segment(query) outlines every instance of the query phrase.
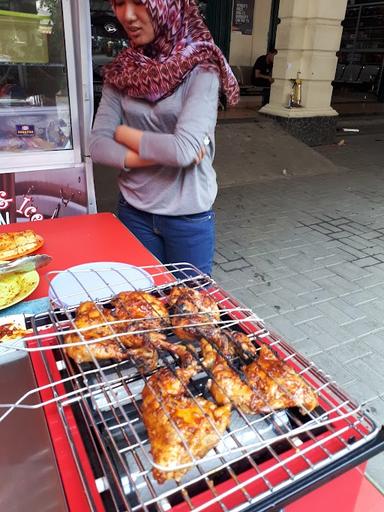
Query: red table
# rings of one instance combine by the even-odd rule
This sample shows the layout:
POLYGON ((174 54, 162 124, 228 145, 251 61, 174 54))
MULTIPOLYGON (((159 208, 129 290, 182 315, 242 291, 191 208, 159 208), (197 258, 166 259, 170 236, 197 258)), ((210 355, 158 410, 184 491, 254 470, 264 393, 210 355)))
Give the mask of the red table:
MULTIPOLYGON (((32 223, 27 226, 45 239, 45 244, 36 252, 50 255, 53 259, 49 265, 38 270, 41 277, 39 287, 25 300, 30 300, 48 296, 49 279, 45 277, 48 272, 64 270, 75 265, 97 261, 127 263, 140 266, 153 265, 160 263, 112 213, 101 213, 99 214, 78 216, 47 220, 32 223)), ((0 232, 16 231, 25 229, 25 225, 12 224, 0 227, 0 232)))
MULTIPOLYGON (((54 260, 47 266, 39 270, 41 280, 38 288, 27 300, 48 296, 48 279, 44 277, 49 271, 64 270, 74 265, 98 261, 127 263, 140 266, 153 265, 159 264, 158 260, 135 238, 113 214, 107 213, 64 218, 33 223, 30 227, 44 238, 45 242, 42 248, 37 252, 49 254, 54 260)), ((327 510, 331 512, 378 512, 384 510, 384 497, 364 476, 365 465, 363 464, 315 490, 287 507, 285 512, 303 512, 309 510, 313 512, 327 510)), ((0 227, 0 232, 23 230, 23 226, 14 224, 0 227)))

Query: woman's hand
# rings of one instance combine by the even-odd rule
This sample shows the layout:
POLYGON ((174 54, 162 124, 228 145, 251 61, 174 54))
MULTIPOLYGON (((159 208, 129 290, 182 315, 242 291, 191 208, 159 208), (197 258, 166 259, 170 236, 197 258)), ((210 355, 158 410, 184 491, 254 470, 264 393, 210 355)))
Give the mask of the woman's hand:
POLYGON ((125 168, 130 169, 146 167, 155 165, 157 163, 156 162, 149 160, 145 160, 141 158, 140 157, 137 153, 129 149, 128 150, 125 157, 124 164, 125 168))
POLYGON ((118 125, 114 133, 114 139, 118 142, 124 144, 125 134, 125 130, 126 126, 122 125, 118 125))
POLYGON ((116 129, 114 134, 114 138, 117 142, 126 146, 130 149, 137 153, 139 153, 141 139, 143 135, 143 131, 123 125, 119 125, 116 129))
POLYGON ((197 165, 202 161, 206 154, 206 148, 204 145, 199 151, 196 158, 195 157, 194 163, 197 165))
MULTIPOLYGON (((127 156, 129 160, 134 162, 134 165, 126 165, 126 167, 139 167, 144 166, 153 165, 152 161, 149 165, 148 161, 141 160, 146 164, 142 165, 137 165, 138 161, 140 160, 139 153, 141 139, 144 133, 143 131, 123 125, 119 125, 116 129, 114 134, 114 138, 117 142, 126 146, 130 150, 134 153, 134 157, 128 150, 127 156)), ((196 156, 194 163, 197 165, 202 161, 206 154, 206 145, 203 145, 196 156)))

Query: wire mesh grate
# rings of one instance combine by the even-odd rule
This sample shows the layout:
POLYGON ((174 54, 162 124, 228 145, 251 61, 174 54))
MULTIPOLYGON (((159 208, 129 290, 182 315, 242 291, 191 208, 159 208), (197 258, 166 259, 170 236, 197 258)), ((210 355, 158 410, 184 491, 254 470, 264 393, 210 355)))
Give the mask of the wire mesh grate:
MULTIPOLYGON (((95 322, 78 325, 79 304, 71 304, 56 291, 52 292, 52 310, 31 319, 32 333, 20 341, 3 343, 0 358, 18 351, 25 351, 42 360, 47 371, 47 382, 30 391, 15 404, 1 404, 0 423, 17 407, 31 408, 56 404, 64 424, 71 409, 87 434, 89 449, 97 460, 108 507, 112 510, 200 510, 215 506, 219 510, 233 510, 236 496, 236 509, 241 510, 351 452, 374 437, 380 427, 325 374, 275 334, 268 331, 262 320, 219 287, 212 279, 183 264, 166 267, 154 266, 141 269, 151 276, 151 283, 137 295, 148 302, 148 293, 153 299, 138 316, 132 318, 131 304, 123 306, 116 298, 116 279, 111 287, 99 271, 103 286, 96 302, 93 291, 87 297, 95 322), (246 371, 254 364, 259 365, 263 351, 270 357, 275 357, 288 376, 297 375, 316 393, 316 408, 307 408, 302 400, 286 407, 271 405, 249 379, 246 371), (154 458, 154 451, 144 417, 143 395, 157 402, 159 418, 168 424, 182 457, 166 466, 154 458), (174 413, 175 403, 193 411, 207 437, 215 438, 205 452, 195 448, 174 413), (245 386, 259 405, 254 411, 245 410, 237 395, 227 395, 218 365, 240 386, 245 386), (96 349, 109 343, 130 344, 122 359, 98 359, 96 349), (171 295, 185 289, 194 291, 188 298, 209 297, 198 309, 193 302, 181 303, 178 297, 170 306, 171 295), (228 422, 223 426, 214 418, 219 408, 228 407, 228 422), (38 404, 28 405, 28 397, 44 392, 49 394, 38 404), (179 396, 171 398, 172 386, 178 386, 179 396), (166 323, 158 306, 159 301, 165 307, 166 323), (80 348, 79 360, 69 349, 80 348), (164 387, 156 388, 159 375, 167 378, 160 382, 164 387), (165 393, 167 379, 171 382, 169 394, 165 393), (125 315, 113 316, 114 312, 124 309, 125 315), (142 360, 143 347, 150 358, 142 360), (177 478, 166 478, 170 473, 177 478)), ((279 397, 294 399, 288 385, 270 371, 266 376, 279 397)), ((119 271, 118 291, 129 290, 128 298, 140 288, 140 283, 129 280, 119 271)), ((204 435, 199 438, 199 428, 194 428, 193 435, 204 444, 204 435)), ((81 271, 78 276, 72 273, 82 286, 81 271)), ((67 424, 68 437, 73 435, 67 424)))

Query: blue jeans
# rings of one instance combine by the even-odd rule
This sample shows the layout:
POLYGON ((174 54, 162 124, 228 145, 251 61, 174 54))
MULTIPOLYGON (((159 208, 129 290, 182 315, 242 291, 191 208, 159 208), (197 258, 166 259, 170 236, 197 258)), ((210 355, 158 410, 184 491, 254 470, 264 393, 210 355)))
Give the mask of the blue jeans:
POLYGON ((121 195, 118 204, 118 218, 143 244, 147 249, 163 263, 168 264, 172 263, 185 262, 192 264, 202 272, 211 276, 215 242, 215 213, 211 210, 197 214, 177 216, 156 215, 138 210, 127 203, 121 195))

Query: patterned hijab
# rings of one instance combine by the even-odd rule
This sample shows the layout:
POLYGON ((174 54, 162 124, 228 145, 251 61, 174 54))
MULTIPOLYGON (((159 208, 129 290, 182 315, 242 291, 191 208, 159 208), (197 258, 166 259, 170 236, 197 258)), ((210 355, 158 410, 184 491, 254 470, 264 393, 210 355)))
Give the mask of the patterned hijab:
POLYGON ((148 10, 151 18, 155 33, 155 39, 151 44, 137 48, 130 47, 124 50, 109 64, 104 67, 104 82, 111 85, 133 97, 143 98, 153 102, 171 95, 174 91, 197 65, 209 70, 215 70, 220 78, 222 92, 226 95, 228 103, 233 106, 239 99, 239 86, 222 52, 214 43, 211 35, 200 15, 194 0, 141 0, 148 10))

